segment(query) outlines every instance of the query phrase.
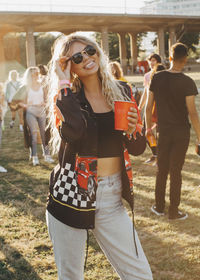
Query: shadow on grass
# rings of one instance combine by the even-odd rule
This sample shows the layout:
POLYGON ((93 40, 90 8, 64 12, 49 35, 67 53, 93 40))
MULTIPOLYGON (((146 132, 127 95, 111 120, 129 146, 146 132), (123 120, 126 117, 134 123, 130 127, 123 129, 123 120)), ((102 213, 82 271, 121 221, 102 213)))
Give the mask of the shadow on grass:
POLYGON ((3 280, 28 280, 26 279, 33 280, 42 280, 35 271, 33 267, 28 263, 20 252, 8 244, 3 237, 0 237, 0 249, 1 253, 5 256, 5 259, 0 261, 0 279, 3 280))
POLYGON ((12 205, 19 209, 21 213, 22 210, 25 215, 32 215, 36 219, 44 221, 45 219, 45 208, 48 192, 48 180, 42 179, 36 179, 34 175, 30 176, 23 174, 21 174, 15 170, 9 167, 9 172, 1 176, 0 181, 0 200, 2 204, 8 205, 12 205), (38 215, 39 211, 41 208, 40 215, 38 215))
MULTIPOLYGON (((154 202, 154 200, 153 200, 147 196, 140 193, 136 193, 135 196, 135 210, 136 216, 139 215, 146 218, 150 218, 151 220, 155 222, 157 220, 159 223, 159 219, 162 223, 173 225, 173 229, 178 233, 184 233, 193 237, 197 237, 200 233, 200 227, 196 226, 199 224, 199 216, 193 214, 193 213, 189 212, 188 215, 188 219, 186 220, 181 221, 169 220, 168 217, 167 212, 169 205, 169 198, 167 194, 166 198, 165 215, 166 216, 162 217, 156 216, 155 214, 151 212, 150 208, 154 202), (195 229, 196 230, 191 230, 191 228, 195 229), (145 201, 145 206, 144 204, 145 201)), ((184 210, 184 206, 188 205, 192 208, 195 204, 195 208, 199 209, 199 200, 197 196, 195 201, 196 202, 183 199, 180 205, 180 209, 183 208, 184 210)))
POLYGON ((190 249, 185 245, 175 242, 173 238, 165 240, 160 238, 156 232, 152 234, 146 231, 145 232, 145 228, 140 228, 138 231, 141 242, 146 255, 151 267, 153 275, 155 280, 183 280, 190 279, 197 280, 200 274, 200 268, 198 265, 199 261, 198 256, 194 256, 192 261, 184 257, 183 250, 188 252, 191 248, 191 255, 195 253, 192 249, 192 245, 190 249))

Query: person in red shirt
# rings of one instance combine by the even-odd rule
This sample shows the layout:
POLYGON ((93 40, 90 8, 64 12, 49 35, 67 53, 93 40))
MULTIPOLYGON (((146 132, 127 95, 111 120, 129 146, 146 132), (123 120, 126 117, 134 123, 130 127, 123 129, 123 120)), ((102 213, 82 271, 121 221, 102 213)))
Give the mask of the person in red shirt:
MULTIPOLYGON (((144 91, 142 96, 140 100, 139 106, 139 110, 142 111, 146 103, 150 83, 152 75, 156 66, 157 65, 161 63, 161 58, 158 54, 154 53, 147 58, 147 59, 151 70, 144 75, 144 84, 143 82, 144 87, 144 91)), ((157 155, 157 149, 155 144, 152 146, 151 142, 147 141, 152 152, 152 156, 148 159, 144 163, 156 165, 157 155)))

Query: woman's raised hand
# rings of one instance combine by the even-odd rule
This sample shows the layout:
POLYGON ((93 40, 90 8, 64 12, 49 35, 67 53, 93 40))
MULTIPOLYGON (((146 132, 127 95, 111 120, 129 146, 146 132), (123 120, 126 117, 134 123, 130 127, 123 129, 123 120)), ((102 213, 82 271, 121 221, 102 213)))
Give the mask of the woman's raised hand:
POLYGON ((55 70, 58 76, 59 80, 70 80, 70 75, 71 77, 70 73, 71 67, 71 60, 67 60, 70 58, 66 56, 64 56, 60 57, 60 58, 56 60, 55 66, 55 70))

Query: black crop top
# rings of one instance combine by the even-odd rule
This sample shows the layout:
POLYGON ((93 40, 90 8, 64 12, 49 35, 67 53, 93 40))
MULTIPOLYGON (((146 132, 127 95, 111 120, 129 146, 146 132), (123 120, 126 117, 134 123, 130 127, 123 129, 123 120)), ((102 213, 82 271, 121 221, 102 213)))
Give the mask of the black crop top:
POLYGON ((115 112, 111 111, 110 112, 102 113, 93 113, 95 118, 98 130, 98 137, 97 156, 98 158, 113 157, 120 157, 122 153, 122 141, 121 132, 114 129, 114 113, 115 112))

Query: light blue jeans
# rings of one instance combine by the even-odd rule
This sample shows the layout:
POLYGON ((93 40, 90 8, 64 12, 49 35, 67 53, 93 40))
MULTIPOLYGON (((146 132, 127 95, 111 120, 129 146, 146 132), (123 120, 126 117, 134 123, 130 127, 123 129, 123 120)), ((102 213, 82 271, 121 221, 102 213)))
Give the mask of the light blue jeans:
POLYGON ((45 135, 46 117, 45 110, 43 106, 29 106, 26 113, 26 119, 28 126, 30 130, 32 140, 31 151, 31 156, 36 156, 37 154, 37 136, 38 126, 39 128, 40 134, 42 142, 43 151, 44 155, 49 155, 49 150, 48 146, 45 145, 45 135))
MULTIPOLYGON (((122 203, 121 196, 121 178, 120 174, 115 174, 111 176, 99 178, 99 181, 97 191, 97 203, 95 219, 95 229, 92 231, 95 237, 102 250, 122 280, 153 280, 151 270, 142 248, 136 232, 135 233, 138 252, 138 256, 137 258, 133 236, 133 225, 122 203)), ((53 244, 55 259, 58 271, 58 280, 84 280, 84 268, 85 246, 87 235, 86 230, 73 228, 66 225, 56 219, 47 211, 46 216, 49 234, 53 244)))

